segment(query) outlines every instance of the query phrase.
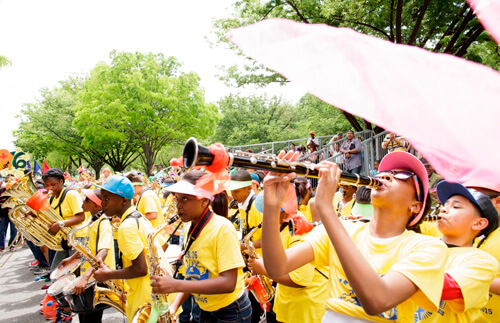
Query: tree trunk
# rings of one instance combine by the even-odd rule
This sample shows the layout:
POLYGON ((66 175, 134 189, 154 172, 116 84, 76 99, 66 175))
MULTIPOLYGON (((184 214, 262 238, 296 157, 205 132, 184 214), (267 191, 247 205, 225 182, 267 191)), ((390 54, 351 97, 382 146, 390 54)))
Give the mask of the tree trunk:
POLYGON ((342 110, 342 112, 347 120, 349 122, 356 132, 360 131, 364 130, 363 129, 356 119, 353 115, 347 112, 342 110))

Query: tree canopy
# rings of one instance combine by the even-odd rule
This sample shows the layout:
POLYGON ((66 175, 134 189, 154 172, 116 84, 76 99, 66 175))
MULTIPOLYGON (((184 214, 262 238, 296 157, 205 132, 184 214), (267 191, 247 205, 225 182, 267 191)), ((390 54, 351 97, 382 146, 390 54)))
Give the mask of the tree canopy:
MULTIPOLYGON (((447 53, 479 62, 500 70, 500 57, 498 45, 483 28, 471 8, 465 0, 393 0, 389 1, 367 0, 363 1, 281 0, 239 0, 233 4, 233 14, 229 17, 214 20, 214 28, 218 43, 235 48, 226 38, 226 34, 229 29, 247 25, 268 18, 284 18, 307 23, 321 23, 338 27, 348 27, 358 31, 396 43, 417 46, 436 52, 447 53)), ((238 87, 250 84, 261 86, 274 82, 283 83, 287 81, 281 76, 265 68, 261 65, 249 60, 245 66, 223 66, 225 74, 221 77, 227 84, 238 87)), ((353 116, 346 113, 346 117, 355 129, 363 128, 353 116)), ((364 127, 371 130, 371 124, 365 121, 364 127)))
POLYGON ((218 123, 212 141, 220 141, 229 146, 289 140, 295 138, 304 138, 308 136, 309 131, 314 130, 318 136, 336 133, 349 128, 349 124, 342 115, 341 111, 311 95, 305 95, 296 106, 286 102, 276 97, 256 96, 242 97, 231 95, 220 100, 218 104, 222 117, 218 123))
POLYGON ((44 89, 40 100, 33 104, 27 104, 21 113, 21 124, 19 130, 15 132, 16 144, 25 150, 39 156, 46 156, 54 150, 70 158, 84 159, 97 171, 106 163, 116 171, 124 171, 138 156, 147 172, 151 169, 161 150, 169 145, 182 143, 189 135, 204 138, 212 134, 219 113, 214 105, 205 103, 204 93, 199 84, 199 77, 194 73, 183 73, 179 71, 181 66, 174 57, 165 58, 162 54, 124 53, 112 51, 110 64, 102 63, 97 64, 88 77, 61 82, 59 87, 52 90, 44 89))

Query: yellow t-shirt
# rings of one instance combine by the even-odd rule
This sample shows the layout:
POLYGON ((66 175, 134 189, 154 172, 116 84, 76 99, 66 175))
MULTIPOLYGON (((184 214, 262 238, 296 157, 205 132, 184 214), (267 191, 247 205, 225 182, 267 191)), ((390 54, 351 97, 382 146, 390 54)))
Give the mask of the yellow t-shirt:
POLYGON ((412 281, 419 289, 414 295, 390 310, 375 316, 366 314, 347 280, 345 273, 323 226, 316 227, 304 238, 313 248, 316 266, 330 266, 330 297, 326 303, 327 309, 343 314, 377 322, 386 322, 390 321, 403 322, 413 321, 413 313, 420 307, 430 311, 436 310, 439 303, 444 281, 444 269, 448 253, 448 247, 438 239, 418 234, 412 231, 406 231, 399 236, 384 243, 375 241, 369 234, 369 223, 343 221, 344 226, 354 242, 363 255, 377 273, 382 276, 391 271, 399 272, 412 281))
MULTIPOLYGON (((482 314, 485 319, 489 322, 500 322, 500 295, 495 293, 489 292, 489 300, 486 305, 482 309, 482 314)), ((494 232, 490 234, 486 240, 479 248, 493 256, 500 263, 500 228, 497 228, 494 232)), ((496 278, 500 278, 500 269, 496 274, 496 278)))
POLYGON ((420 230, 422 234, 434 237, 440 238, 442 237, 442 233, 438 230, 436 221, 423 221, 420 225, 420 230))
POLYGON ((143 193, 138 202, 137 209, 140 212, 144 215, 150 212, 157 212, 157 219, 150 221, 155 229, 156 228, 164 223, 165 223, 161 203, 159 198, 156 193, 152 190, 147 189, 143 193))
POLYGON ((415 313, 415 322, 458 322, 462 323, 483 321, 487 323, 487 320, 481 318, 481 309, 488 301, 489 288, 494 277, 498 271, 498 263, 492 256, 485 252, 474 247, 457 247, 449 249, 449 254, 445 272, 449 274, 456 282, 460 287, 464 299, 441 301, 439 308, 436 312, 428 312, 419 308, 415 313))
MULTIPOLYGON (((59 208, 58 206, 59 201, 63 193, 62 190, 59 196, 54 198, 50 204, 52 208, 57 208, 53 210, 59 215, 62 214, 62 218, 65 220, 72 218, 76 214, 83 212, 82 206, 83 204, 83 200, 80 193, 75 190, 71 189, 72 190, 68 190, 64 199, 59 208)), ((75 233, 75 237, 85 237, 86 233, 85 230, 80 230, 75 233)), ((74 226, 70 227, 73 228, 74 226)))
POLYGON ((310 209, 309 203, 306 205, 300 205, 298 209, 298 213, 299 212, 310 222, 312 222, 312 215, 310 209))
MULTIPOLYGON (((112 228, 110 222, 105 214, 104 214, 91 224, 91 225, 87 227, 87 233, 85 239, 86 245, 94 256, 102 249, 107 249, 108 253, 104 261, 104 262, 110 269, 115 270, 115 256, 113 236, 112 228), (97 234, 99 230, 99 240, 97 243, 97 234)), ((91 266, 87 261, 82 266, 82 274, 91 266)))
MULTIPOLYGON (((149 220, 142 216, 136 220, 135 218, 126 218, 131 212, 135 211, 135 207, 132 206, 122 215, 120 225, 118 229, 118 245, 122 255, 123 268, 129 268, 132 264, 132 260, 135 260, 144 250, 144 256, 147 257, 147 235, 154 230, 149 220)), ((127 297, 126 310, 126 315, 129 322, 137 310, 142 304, 149 301, 151 292, 150 280, 149 273, 147 275, 126 280, 127 297)))
MULTIPOLYGON (((289 273, 290 279, 295 283, 304 287, 300 288, 290 287, 277 283, 275 300, 273 309, 276 314, 277 321, 286 323, 291 322, 300 322, 305 323, 320 322, 325 312, 325 302, 329 295, 328 272, 328 267, 320 267, 317 271, 312 264, 307 264, 289 273)), ((285 250, 300 242, 305 235, 299 236, 291 236, 288 229, 281 230, 281 237, 285 250)))
MULTIPOLYGON (((244 289, 242 269, 245 265, 241 254, 236 231, 230 221, 220 216, 213 214, 211 218, 202 230, 185 255, 183 261, 185 279, 198 281, 217 277, 223 272, 236 268, 238 268, 238 274, 236 286, 233 292, 222 294, 192 294, 202 310, 212 312, 224 307, 232 303, 240 297, 244 289)), ((184 232, 184 243, 186 244, 190 225, 189 223, 184 232)))
MULTIPOLYGON (((257 227, 261 223, 263 219, 263 215, 256 208, 253 203, 249 211, 248 218, 248 227, 247 222, 246 210, 239 209, 240 220, 242 224, 242 228, 252 228, 257 227)), ((251 241, 257 241, 261 240, 262 229, 257 229, 253 235, 251 241)), ((256 248, 255 251, 262 257, 262 248, 256 248)))

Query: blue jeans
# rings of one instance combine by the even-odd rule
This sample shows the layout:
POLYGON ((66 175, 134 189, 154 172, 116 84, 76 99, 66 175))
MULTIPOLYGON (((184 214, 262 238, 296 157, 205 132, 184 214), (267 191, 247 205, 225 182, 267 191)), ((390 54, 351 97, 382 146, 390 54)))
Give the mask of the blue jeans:
POLYGON ((28 240, 26 240, 26 242, 33 254, 35 258, 35 259, 39 261, 39 266, 42 267, 50 267, 50 263, 46 260, 44 255, 40 248, 40 247, 37 246, 32 242, 28 240))
POLYGON ((213 312, 208 312, 201 309, 200 322, 217 322, 215 323, 234 322, 243 323, 251 322, 252 313, 252 309, 250 301, 246 292, 246 290, 237 300, 227 306, 213 312))
POLYGON ((17 234, 17 230, 14 225, 10 220, 8 217, 1 217, 0 220, 0 249, 3 249, 11 245, 14 239, 17 234), (5 246, 5 240, 9 223, 10 225, 10 237, 9 242, 7 246, 5 246))

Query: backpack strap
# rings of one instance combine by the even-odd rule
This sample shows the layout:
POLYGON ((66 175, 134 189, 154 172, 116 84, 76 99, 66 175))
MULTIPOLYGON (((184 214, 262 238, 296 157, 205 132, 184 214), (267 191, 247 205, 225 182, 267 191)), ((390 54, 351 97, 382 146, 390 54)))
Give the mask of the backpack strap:
MULTIPOLYGON (((61 217, 63 217, 62 212, 62 208, 61 206, 68 192, 69 191, 73 189, 65 188, 64 188, 58 203, 56 207, 54 207, 54 209, 58 209, 59 207, 59 213, 61 217)), ((55 198, 56 197, 52 196, 49 201, 51 205, 52 203, 55 198)))
POLYGON ((248 204, 246 210, 246 228, 244 228, 243 237, 255 227, 249 227, 248 222, 249 213, 255 199, 256 199, 257 195, 258 194, 255 194, 251 196, 248 204))

